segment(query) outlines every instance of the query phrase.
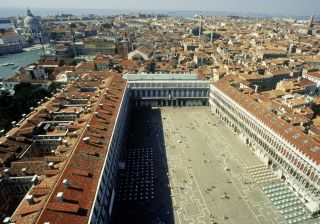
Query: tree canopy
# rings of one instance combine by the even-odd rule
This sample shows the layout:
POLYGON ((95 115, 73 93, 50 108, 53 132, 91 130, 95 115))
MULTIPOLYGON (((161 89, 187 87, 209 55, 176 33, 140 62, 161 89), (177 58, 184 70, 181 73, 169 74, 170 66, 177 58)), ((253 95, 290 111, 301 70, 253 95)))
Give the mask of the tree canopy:
POLYGON ((11 121, 20 121, 22 114, 26 114, 30 112, 30 107, 37 107, 38 102, 45 97, 50 97, 52 92, 55 92, 59 85, 55 83, 47 90, 38 85, 34 85, 27 83, 21 83, 15 86, 15 92, 13 96, 8 93, 9 92, 3 91, 0 92, 0 130, 5 129, 7 132, 11 127, 11 121))

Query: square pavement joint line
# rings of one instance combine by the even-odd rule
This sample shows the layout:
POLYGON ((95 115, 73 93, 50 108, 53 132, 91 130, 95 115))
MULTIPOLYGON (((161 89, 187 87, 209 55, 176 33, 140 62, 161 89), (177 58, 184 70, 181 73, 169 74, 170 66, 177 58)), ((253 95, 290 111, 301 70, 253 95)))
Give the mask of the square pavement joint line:
POLYGON ((183 204, 186 214, 186 217, 192 217, 201 215, 201 211, 198 205, 198 203, 194 202, 190 202, 192 203, 187 203, 183 204))

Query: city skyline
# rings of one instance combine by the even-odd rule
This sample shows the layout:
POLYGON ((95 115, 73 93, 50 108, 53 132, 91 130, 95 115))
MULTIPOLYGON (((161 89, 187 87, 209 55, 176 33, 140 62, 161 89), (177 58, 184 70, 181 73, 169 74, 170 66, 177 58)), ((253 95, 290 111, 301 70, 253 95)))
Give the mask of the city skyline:
POLYGON ((289 15, 295 14, 297 15, 316 14, 320 14, 320 2, 315 0, 307 0, 308 3, 297 0, 292 1, 288 0, 279 1, 273 0, 260 2, 252 0, 242 0, 241 2, 234 0, 222 1, 224 2, 213 0, 215 1, 205 0, 197 1, 189 0, 183 1, 183 5, 178 1, 173 2, 168 0, 164 0, 160 2, 156 1, 138 0, 140 1, 129 1, 123 0, 110 3, 99 0, 85 1, 77 1, 76 6, 72 3, 58 0, 51 2, 36 0, 23 1, 23 3, 19 0, 6 1, 0 0, 1 6, 4 7, 19 7, 42 8, 65 9, 111 9, 142 10, 188 10, 211 11, 225 11, 230 12, 253 13, 290 14, 289 15))
POLYGON ((220 2, 201 0, 197 4, 191 0, 170 2, 166 0, 157 2, 142 0, 104 3, 100 0, 64 2, 58 0, 54 2, 34 0, 13 0, 1 5, 0 1, 0 224, 42 224, 65 223, 88 224, 159 223, 176 224, 192 223, 267 224, 320 224, 320 14, 316 11, 319 5, 312 0, 303 4, 295 0, 272 1, 255 3, 251 0, 220 2))

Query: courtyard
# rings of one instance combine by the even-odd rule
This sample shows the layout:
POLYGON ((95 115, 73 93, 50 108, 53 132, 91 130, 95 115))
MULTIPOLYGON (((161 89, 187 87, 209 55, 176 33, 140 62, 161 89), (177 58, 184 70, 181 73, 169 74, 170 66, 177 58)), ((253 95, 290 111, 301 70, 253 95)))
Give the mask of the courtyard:
MULTIPOLYGON (((126 164, 126 168, 122 171, 118 186, 112 221, 114 223, 181 223, 185 224, 198 223, 225 223, 244 224, 257 223, 267 224, 288 222, 264 192, 265 186, 280 184, 280 182, 273 174, 234 133, 216 118, 210 111, 208 107, 183 107, 175 108, 160 108, 135 110, 131 113, 129 134, 127 144, 127 149, 124 155, 126 164)), ((319 220, 311 219, 301 223, 317 223, 319 220)), ((300 206, 298 201, 296 206, 300 206)))

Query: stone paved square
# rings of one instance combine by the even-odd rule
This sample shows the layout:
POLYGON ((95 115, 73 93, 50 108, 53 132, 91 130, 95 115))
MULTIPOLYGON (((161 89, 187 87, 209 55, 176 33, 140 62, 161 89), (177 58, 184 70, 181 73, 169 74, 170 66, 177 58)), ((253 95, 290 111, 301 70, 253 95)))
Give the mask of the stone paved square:
POLYGON ((212 114, 208 107, 184 107, 182 108, 165 108, 145 109, 133 112, 131 117, 130 132, 132 136, 128 139, 127 148, 152 148, 155 160, 154 165, 155 174, 154 193, 154 198, 134 201, 118 201, 115 206, 115 211, 120 210, 119 214, 115 213, 112 223, 174 223, 178 224, 191 223, 198 223, 202 224, 211 223, 255 224, 259 223, 263 224, 288 223, 274 206, 261 189, 261 185, 257 183, 251 174, 247 171, 250 166, 263 166, 263 164, 244 143, 242 139, 236 135, 212 114), (128 211, 129 215, 121 216, 124 209, 128 211))

